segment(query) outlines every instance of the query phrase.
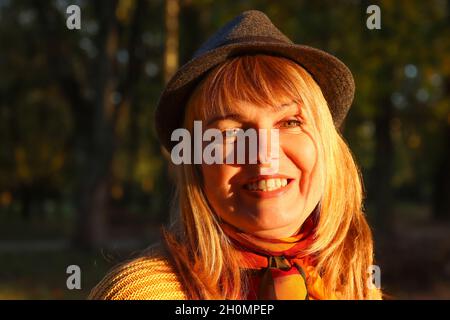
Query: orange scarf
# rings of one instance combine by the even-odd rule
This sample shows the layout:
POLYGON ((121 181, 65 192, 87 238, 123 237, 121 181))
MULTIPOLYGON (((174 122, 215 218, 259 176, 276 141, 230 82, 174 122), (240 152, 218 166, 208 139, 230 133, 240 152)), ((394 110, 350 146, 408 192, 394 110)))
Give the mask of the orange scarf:
POLYGON ((305 222, 297 235, 280 239, 268 239, 247 234, 222 220, 221 226, 225 234, 229 237, 238 253, 242 258, 242 268, 250 273, 250 289, 246 300, 287 300, 326 299, 322 280, 314 267, 314 259, 304 254, 305 249, 312 244, 314 233, 314 219, 312 214, 305 222))

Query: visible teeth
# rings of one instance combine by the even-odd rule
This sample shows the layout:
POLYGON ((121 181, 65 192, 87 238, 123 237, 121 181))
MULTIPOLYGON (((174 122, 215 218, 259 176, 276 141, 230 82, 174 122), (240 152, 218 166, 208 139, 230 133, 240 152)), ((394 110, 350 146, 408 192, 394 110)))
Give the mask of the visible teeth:
POLYGON ((287 179, 281 178, 282 179, 277 178, 275 179, 270 179, 260 180, 256 182, 251 183, 245 186, 250 190, 253 191, 258 191, 256 190, 263 191, 270 191, 278 189, 286 186, 288 182, 287 179))
POLYGON ((266 180, 260 180, 258 183, 258 188, 262 190, 265 190, 266 188, 266 180))
POLYGON ((280 188, 282 184, 280 180, 281 179, 275 179, 276 188, 280 188))

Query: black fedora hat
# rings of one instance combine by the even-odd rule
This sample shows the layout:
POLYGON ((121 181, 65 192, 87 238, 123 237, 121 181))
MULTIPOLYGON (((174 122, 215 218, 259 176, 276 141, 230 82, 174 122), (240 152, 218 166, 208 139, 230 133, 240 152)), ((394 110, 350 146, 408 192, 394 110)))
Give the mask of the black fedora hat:
POLYGON ((353 77, 347 66, 335 57, 321 50, 307 46, 293 43, 290 39, 277 29, 265 14, 256 10, 250 10, 242 13, 229 22, 208 39, 194 54, 193 58, 184 65, 180 67, 167 84, 161 95, 156 109, 155 120, 155 125, 158 136, 164 147, 169 150, 176 144, 170 140, 173 130, 182 127, 186 102, 199 81, 208 71, 231 57, 248 54, 260 53, 288 58, 296 62, 309 72, 320 87, 327 102, 336 127, 340 127, 348 111, 353 100, 355 87, 353 77))

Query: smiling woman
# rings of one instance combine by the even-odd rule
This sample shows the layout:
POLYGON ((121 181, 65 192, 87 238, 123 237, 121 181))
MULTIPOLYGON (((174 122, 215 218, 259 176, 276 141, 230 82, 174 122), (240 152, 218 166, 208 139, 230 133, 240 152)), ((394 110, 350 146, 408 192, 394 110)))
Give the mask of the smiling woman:
POLYGON ((223 131, 263 129, 277 132, 277 156, 263 159, 258 152, 257 162, 183 164, 176 166, 178 215, 172 228, 164 231, 164 244, 159 249, 115 269, 93 290, 91 297, 107 299, 324 299, 381 299, 381 291, 369 285, 369 271, 372 264, 372 237, 362 210, 362 188, 358 170, 349 150, 339 133, 338 128, 348 110, 353 94, 353 82, 350 72, 339 60, 321 51, 307 47, 294 45, 272 25, 266 16, 260 12, 250 10, 228 24, 204 45, 204 49, 175 75, 163 94, 157 111, 157 126, 161 142, 169 150, 173 147, 170 131, 182 126, 192 133, 195 120, 207 124, 205 130, 213 128, 223 131), (215 65, 198 75, 194 87, 188 79, 211 60, 216 61, 215 65), (265 169, 273 167, 275 160, 278 167, 268 175, 265 169), (171 104, 181 98, 185 99, 184 103, 171 104), (245 50, 237 52, 236 42, 245 50), (190 87, 189 96, 181 93, 190 87), (220 50, 229 50, 229 56, 220 50))
MULTIPOLYGON (((319 135, 312 114, 321 112, 317 108, 326 108, 326 103, 322 106, 308 105, 304 103, 312 100, 314 87, 316 94, 320 94, 320 89, 300 66, 287 59, 265 55, 253 55, 233 58, 221 65, 208 76, 194 93, 188 104, 185 124, 188 128, 194 119, 200 119, 206 122, 220 114, 222 118, 213 124, 222 131, 230 128, 278 130, 278 157, 265 162, 259 161, 254 164, 238 165, 203 164, 201 170, 206 197, 217 215, 229 223, 255 235, 272 238, 288 237, 296 233, 307 217, 317 205, 322 194, 324 175, 318 156, 323 148, 319 148, 319 135), (276 174, 266 175, 262 169, 273 166, 276 161, 276 174), (233 113, 232 118, 226 116, 233 113)), ((328 122, 333 126, 331 118, 328 111, 328 122)))

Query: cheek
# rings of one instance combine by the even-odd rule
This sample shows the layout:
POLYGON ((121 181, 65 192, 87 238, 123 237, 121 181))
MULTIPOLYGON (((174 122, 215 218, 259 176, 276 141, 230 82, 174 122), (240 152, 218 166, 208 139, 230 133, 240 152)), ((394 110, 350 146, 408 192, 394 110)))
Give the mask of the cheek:
POLYGON ((297 135, 287 135, 281 138, 281 147, 285 156, 289 159, 289 161, 299 169, 301 170, 303 174, 311 174, 316 164, 317 160, 317 148, 311 137, 305 134, 301 134, 297 135))
POLYGON ((230 181, 235 174, 235 169, 230 166, 226 165, 211 165, 203 164, 201 167, 203 177, 205 192, 208 198, 211 202, 215 202, 218 200, 223 199, 228 197, 231 191, 230 181))
POLYGON ((299 186, 299 190, 301 195, 306 198, 305 207, 305 212, 311 212, 316 206, 323 194, 323 173, 320 162, 318 150, 318 146, 313 138, 305 133, 296 137, 290 137, 283 149, 285 154, 289 160, 297 169, 301 171, 301 178, 299 186))

